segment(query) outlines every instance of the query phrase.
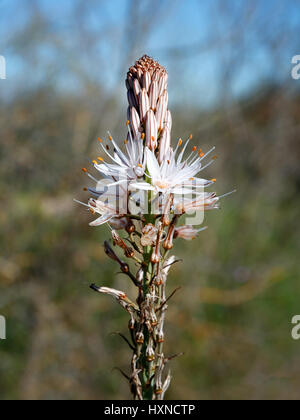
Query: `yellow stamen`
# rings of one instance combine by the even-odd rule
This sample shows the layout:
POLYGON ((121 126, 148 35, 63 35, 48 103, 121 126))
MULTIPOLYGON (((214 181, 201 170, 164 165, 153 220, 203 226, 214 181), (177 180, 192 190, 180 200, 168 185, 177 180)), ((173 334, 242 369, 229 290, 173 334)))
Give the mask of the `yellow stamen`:
POLYGON ((126 138, 124 141, 125 146, 128 142, 128 140, 126 138))
POLYGON ((94 215, 95 213, 95 211, 91 208, 89 209, 90 213, 94 215))
POLYGON ((189 137, 190 139, 191 141, 193 139, 193 135, 191 133, 189 137))
POLYGON ((101 162, 103 162, 105 160, 101 157, 96 158, 101 162))
POLYGON ((128 121, 127 119, 126 126, 128 127, 130 123, 129 119, 128 121))
POLYGON ((144 167, 140 164, 136 165, 141 168, 142 168, 144 167))
POLYGON ((215 156, 214 155, 212 159, 215 160, 219 157, 216 155, 215 156))
POLYGON ((96 166, 97 162, 96 160, 95 160, 92 161, 96 166))
POLYGON ((109 134, 109 137, 108 137, 111 142, 112 140, 112 138, 109 134))
POLYGON ((144 140, 145 138, 145 133, 142 133, 141 135, 141 139, 144 140))
POLYGON ((197 149, 197 146, 194 146, 192 150, 193 150, 194 153, 197 149))
POLYGON ((215 179, 211 179, 211 183, 212 182, 214 183, 218 181, 214 178, 215 179))
POLYGON ((101 144, 102 142, 102 140, 99 136, 98 140, 101 144))
POLYGON ((194 181, 196 179, 192 177, 193 178, 188 179, 191 181, 194 181))
POLYGON ((87 173, 87 169, 86 168, 82 168, 82 171, 85 173, 87 173))
POLYGON ((183 141, 181 138, 180 138, 178 142, 178 146, 180 147, 182 145, 183 141))

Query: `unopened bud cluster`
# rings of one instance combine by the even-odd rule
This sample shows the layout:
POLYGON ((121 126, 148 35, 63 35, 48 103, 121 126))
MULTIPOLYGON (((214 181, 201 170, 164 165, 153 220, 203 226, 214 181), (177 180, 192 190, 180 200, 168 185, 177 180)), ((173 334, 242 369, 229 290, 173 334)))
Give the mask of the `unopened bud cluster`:
POLYGON ((168 94, 167 90, 168 76, 166 69, 153 59, 147 56, 144 56, 136 62, 134 66, 130 67, 126 80, 127 94, 129 105, 127 113, 128 120, 130 121, 130 129, 134 138, 144 137, 146 146, 152 150, 158 149, 158 158, 161 163, 169 149, 171 142, 171 136, 172 120, 170 111, 168 109, 168 94))

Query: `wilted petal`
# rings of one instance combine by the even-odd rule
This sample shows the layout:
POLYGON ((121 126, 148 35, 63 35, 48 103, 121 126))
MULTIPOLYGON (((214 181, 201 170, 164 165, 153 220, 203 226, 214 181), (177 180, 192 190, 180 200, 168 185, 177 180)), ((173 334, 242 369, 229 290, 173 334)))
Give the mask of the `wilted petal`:
POLYGON ((88 224, 93 227, 102 225, 103 224, 107 222, 111 219, 112 219, 114 215, 108 214, 104 214, 104 215, 98 218, 94 221, 88 224))
POLYGON ((142 229, 142 233, 141 242, 142 246, 151 246, 155 244, 156 243, 157 233, 157 229, 152 223, 148 224, 142 229))
POLYGON ((126 293, 123 292, 112 288, 104 287, 98 287, 95 285, 93 285, 92 288, 100 293, 108 294, 116 298, 117 299, 125 299, 126 297, 126 293))
POLYGON ((193 226, 189 225, 184 225, 186 226, 181 226, 175 229, 174 238, 179 238, 187 240, 191 240, 196 238, 199 232, 203 231, 207 229, 207 227, 204 227, 200 229, 195 229, 193 226))

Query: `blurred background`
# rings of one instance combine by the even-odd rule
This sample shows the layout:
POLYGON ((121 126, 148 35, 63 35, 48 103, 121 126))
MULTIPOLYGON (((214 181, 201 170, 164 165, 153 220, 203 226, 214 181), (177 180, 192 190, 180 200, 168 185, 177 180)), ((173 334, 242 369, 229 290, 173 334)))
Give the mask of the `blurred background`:
POLYGON ((131 287, 104 254, 102 244, 108 233, 107 228, 88 227, 91 216, 72 199, 88 199, 82 190, 86 182, 81 170, 95 155, 98 137, 110 130, 115 138, 123 139, 126 131, 126 91, 124 82, 127 69, 140 56, 147 54, 158 60, 169 72, 169 105, 174 119, 173 140, 193 134, 195 143, 205 149, 216 145, 219 158, 206 172, 206 177, 216 177, 218 194, 237 188, 237 193, 223 200, 221 211, 209 212, 204 223, 210 227, 192 242, 178 242, 175 254, 184 260, 174 268, 169 279, 169 292, 179 285, 183 288, 174 298, 168 313, 166 355, 184 351, 184 356, 172 362, 173 383, 167 395, 168 399, 298 399, 300 383, 300 343, 291 339, 291 318, 300 312, 299 220, 300 158, 300 81, 291 77, 292 57, 300 52, 300 2, 296 0, 186 0, 0 0, 0 54, 6 58, 7 80, 0 80, 0 123, 1 137, 0 162, 0 314, 7 318, 7 341, 0 341, 0 399, 129 399, 130 395, 126 381, 114 367, 128 371, 130 353, 126 346, 112 331, 127 331, 127 314, 109 298, 90 292, 89 283, 120 288, 131 294, 131 287))

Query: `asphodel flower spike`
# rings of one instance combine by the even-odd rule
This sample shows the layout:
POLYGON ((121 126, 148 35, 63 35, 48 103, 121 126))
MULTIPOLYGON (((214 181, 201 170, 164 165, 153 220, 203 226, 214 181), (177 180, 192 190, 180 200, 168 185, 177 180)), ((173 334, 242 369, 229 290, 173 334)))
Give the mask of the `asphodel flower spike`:
POLYGON ((131 373, 128 377, 130 388, 134 399, 163 400, 171 382, 171 373, 165 374, 165 367, 170 358, 164 356, 164 343, 167 337, 164 332, 164 325, 168 306, 177 289, 167 297, 167 280, 170 269, 179 260, 173 255, 169 255, 176 243, 177 238, 189 240, 196 238, 199 232, 205 229, 190 225, 176 226, 186 213, 186 224, 190 223, 189 217, 190 213, 218 208, 220 197, 214 192, 203 190, 215 184, 216 179, 202 179, 198 175, 214 162, 215 156, 209 159, 215 147, 205 153, 194 144, 190 146, 192 134, 185 142, 180 138, 173 149, 171 142, 172 115, 168 108, 168 94, 167 90, 168 76, 166 69, 150 57, 144 56, 129 69, 126 81, 128 103, 127 118, 127 132, 123 144, 118 144, 109 133, 106 140, 99 139, 99 156, 92 161, 95 172, 101 175, 100 180, 85 168, 81 169, 95 185, 84 188, 92 196, 86 204, 81 202, 94 215, 98 214, 98 218, 90 223, 91 226, 108 225, 110 230, 110 240, 105 240, 104 249, 107 256, 117 264, 122 275, 131 281, 136 288, 136 296, 134 301, 127 298, 127 293, 106 285, 101 287, 93 284, 92 289, 103 294, 113 296, 119 305, 128 312, 129 318, 128 326, 130 340, 120 333, 132 350, 131 373), (124 261, 119 257, 119 253, 123 254, 124 261))

